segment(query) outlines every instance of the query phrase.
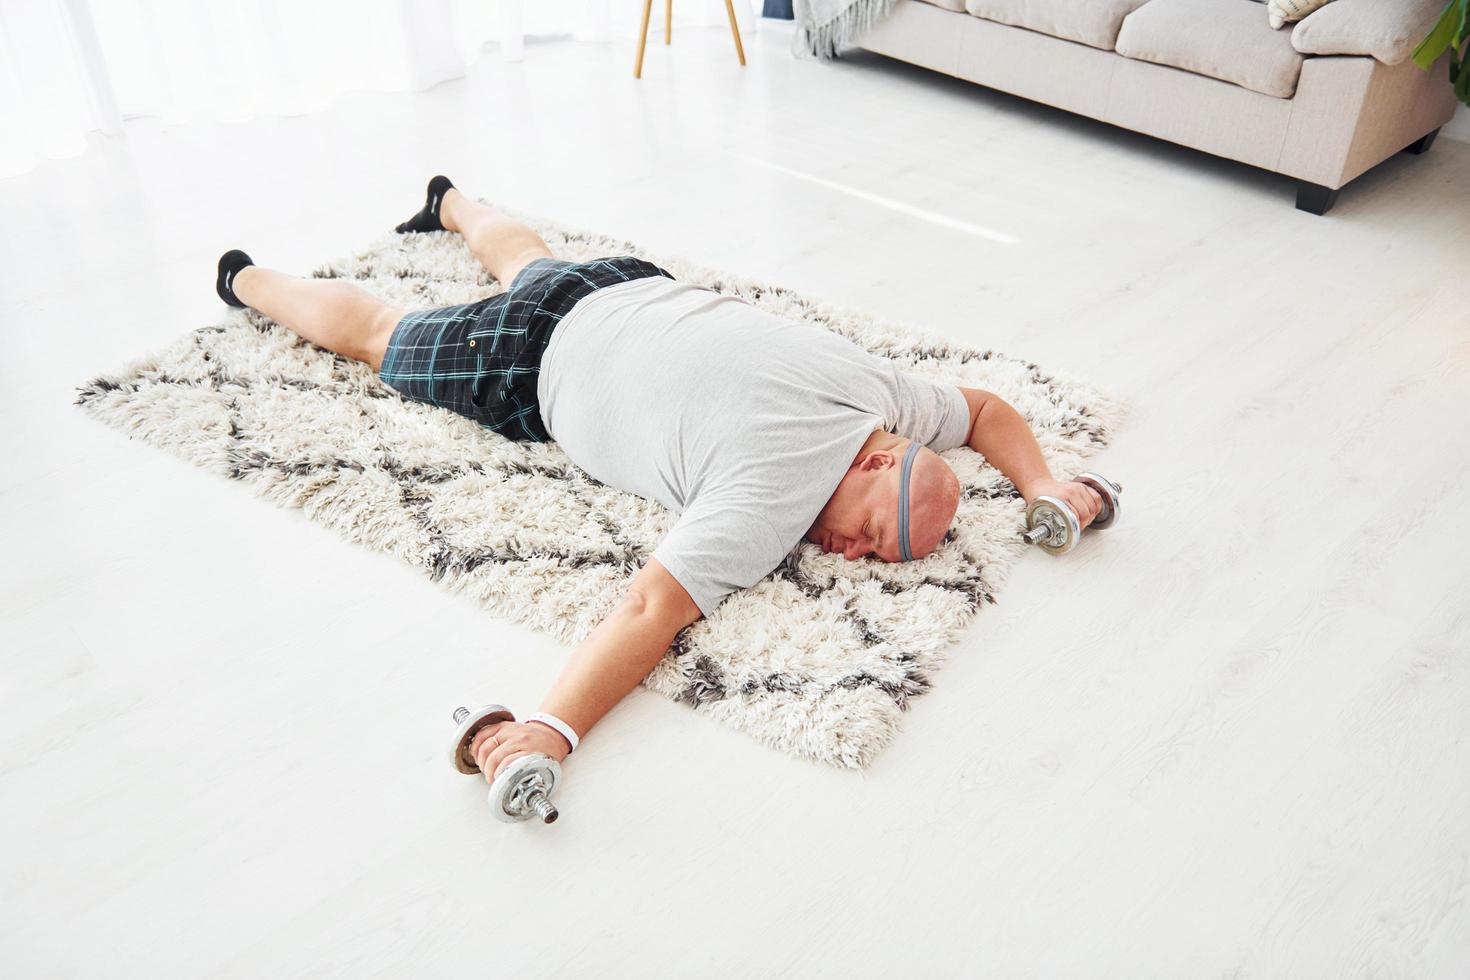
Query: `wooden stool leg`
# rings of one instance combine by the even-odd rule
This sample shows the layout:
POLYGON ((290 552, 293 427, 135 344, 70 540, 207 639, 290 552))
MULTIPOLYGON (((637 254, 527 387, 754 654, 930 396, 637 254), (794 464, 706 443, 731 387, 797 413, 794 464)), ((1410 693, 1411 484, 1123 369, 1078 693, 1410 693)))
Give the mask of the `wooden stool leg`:
POLYGON ((672 0, 666 0, 665 19, 665 42, 668 46, 671 42, 671 29, 672 7, 672 0))
POLYGON ((635 78, 641 78, 641 68, 643 60, 647 32, 651 9, 652 0, 645 0, 642 15, 642 22, 635 66, 635 78))
POLYGON ((725 0, 725 3, 739 62, 743 67, 746 63, 736 18, 732 3, 732 0, 725 0))

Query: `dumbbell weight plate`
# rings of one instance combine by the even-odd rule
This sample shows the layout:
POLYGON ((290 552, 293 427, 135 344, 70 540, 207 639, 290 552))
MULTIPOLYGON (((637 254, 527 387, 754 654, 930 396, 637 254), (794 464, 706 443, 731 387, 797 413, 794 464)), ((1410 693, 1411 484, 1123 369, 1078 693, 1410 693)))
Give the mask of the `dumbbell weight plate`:
MULTIPOLYGON (((489 791, 488 802, 497 819, 503 822, 522 822, 539 816, 526 804, 526 798, 538 788, 548 803, 561 774, 560 765, 552 758, 539 752, 514 758, 505 764, 489 791)), ((556 818, 554 806, 548 822, 554 822, 556 818)))
POLYGON ((1040 525, 1048 525, 1054 532, 1037 544, 1050 554, 1059 556, 1067 553, 1074 548, 1081 535, 1080 519, 1067 503, 1057 498, 1043 495, 1035 498, 1027 508, 1026 519, 1028 530, 1040 525))
POLYGON ((1115 524, 1120 513, 1122 486, 1094 472, 1085 472, 1078 475, 1073 482, 1080 482, 1098 492, 1102 499, 1102 506, 1096 518, 1088 525, 1089 529, 1104 530, 1115 524))
POLYGON ((452 743, 450 761, 457 771, 469 775, 479 774, 480 770, 475 760, 470 754, 470 745, 476 733, 487 725, 505 721, 514 721, 514 713, 504 706, 496 704, 490 704, 474 710, 459 724, 452 743))

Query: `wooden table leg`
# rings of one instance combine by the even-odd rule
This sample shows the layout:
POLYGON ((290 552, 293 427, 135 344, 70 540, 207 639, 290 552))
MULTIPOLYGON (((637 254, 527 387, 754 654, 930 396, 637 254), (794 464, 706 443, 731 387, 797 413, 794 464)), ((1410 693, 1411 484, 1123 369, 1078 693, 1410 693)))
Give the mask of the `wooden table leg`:
POLYGON ((743 66, 746 64, 737 21, 731 0, 725 0, 725 2, 739 62, 743 66))
POLYGON ((642 22, 635 66, 635 78, 641 78, 641 68, 643 60, 647 32, 651 9, 652 0, 645 0, 642 15, 642 22))
POLYGON ((672 0, 666 0, 665 19, 665 42, 667 46, 671 43, 672 0))

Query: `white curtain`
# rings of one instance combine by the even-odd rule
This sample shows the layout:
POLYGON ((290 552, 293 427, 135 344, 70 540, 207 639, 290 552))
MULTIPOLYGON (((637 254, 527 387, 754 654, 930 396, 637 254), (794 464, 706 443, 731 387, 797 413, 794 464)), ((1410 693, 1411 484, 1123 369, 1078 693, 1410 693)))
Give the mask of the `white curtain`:
MULTIPOLYGON (((83 153, 90 132, 120 135, 124 119, 154 115, 176 124, 199 118, 239 121, 262 115, 293 115, 320 110, 348 91, 417 91, 458 76, 500 37, 509 0, 0 0, 0 178, 24 172, 45 160, 83 153)), ((560 35, 576 40, 626 44, 636 39, 643 0, 521 0, 518 26, 528 36, 560 35)), ((681 27, 727 25, 724 0, 675 0, 675 44, 681 27)), ((649 30, 650 46, 662 43, 664 0, 654 0, 649 30)), ((734 0, 742 33, 756 28, 753 0, 734 0)))

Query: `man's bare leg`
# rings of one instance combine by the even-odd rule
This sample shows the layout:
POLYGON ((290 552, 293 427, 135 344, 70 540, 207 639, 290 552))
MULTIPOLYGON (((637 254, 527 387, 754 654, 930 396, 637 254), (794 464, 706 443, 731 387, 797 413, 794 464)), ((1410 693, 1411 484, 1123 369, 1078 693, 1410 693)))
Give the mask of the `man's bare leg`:
MULTIPOLYGON (((320 279, 303 279, 249 264, 234 274, 231 287, 236 298, 317 345, 368 364, 379 371, 390 335, 407 310, 385 304, 367 292, 343 281, 320 279)), ((527 263, 538 257, 553 257, 549 246, 531 227, 499 211, 472 200, 448 185, 434 215, 430 206, 410 221, 426 222, 426 228, 442 228, 459 233, 488 272, 506 287, 527 263)), ((435 182, 430 182, 430 196, 437 194, 435 182)), ((434 178, 447 186, 447 178, 434 178)))
POLYGON ((507 289, 517 273, 529 262, 538 257, 554 257, 546 242, 529 226, 495 209, 472 200, 453 187, 446 191, 440 207, 439 218, 446 230, 459 232, 486 270, 507 289))
POLYGON ((238 299, 317 345, 347 357, 363 361, 378 371, 392 331, 407 310, 388 305, 369 293, 349 283, 328 279, 303 279, 251 264, 234 275, 233 290, 238 299))

